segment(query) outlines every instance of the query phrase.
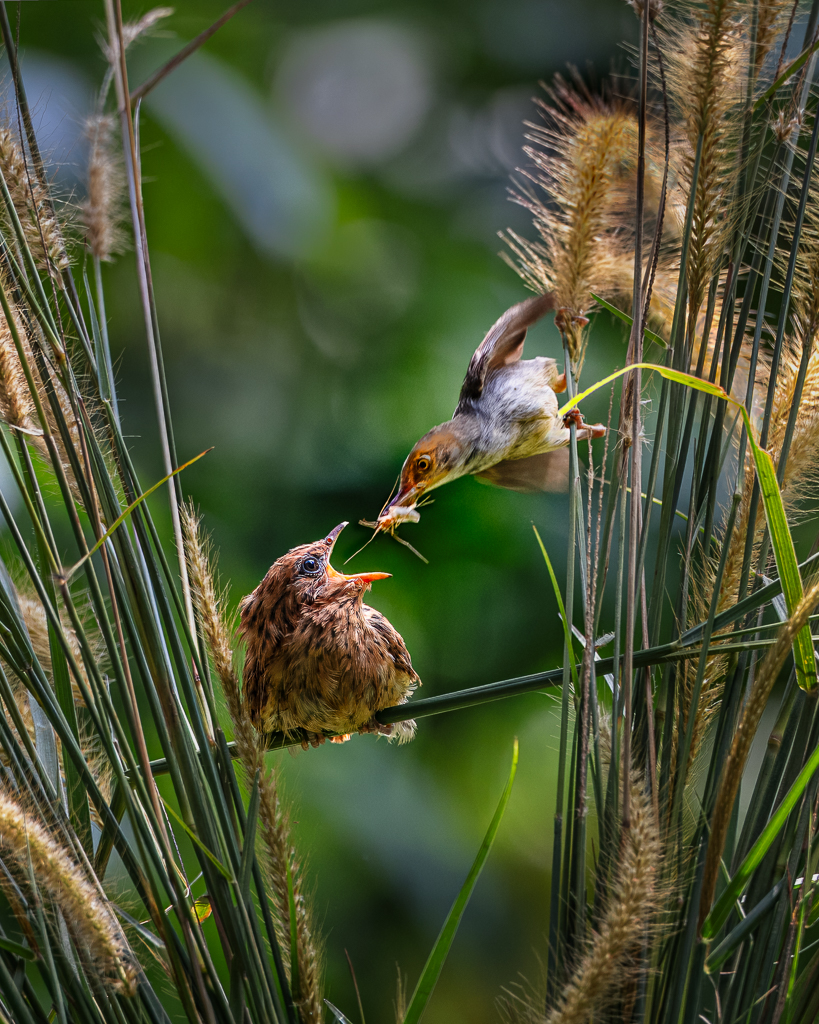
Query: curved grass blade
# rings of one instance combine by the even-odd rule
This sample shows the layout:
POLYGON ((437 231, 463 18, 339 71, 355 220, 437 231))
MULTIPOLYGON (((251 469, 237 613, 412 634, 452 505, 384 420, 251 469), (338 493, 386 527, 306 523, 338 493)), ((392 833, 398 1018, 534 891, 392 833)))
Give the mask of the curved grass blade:
POLYGON ((403 1024, 418 1024, 426 1008, 453 941, 462 916, 493 843, 510 796, 517 768, 519 747, 515 738, 510 774, 494 816, 467 877, 446 919, 428 959, 409 1004, 403 1024))
MULTIPOLYGON (((601 297, 592 292, 591 297, 597 304, 629 326, 633 325, 633 318, 628 314, 609 303, 601 297)), ((644 327, 644 336, 663 348, 668 348, 667 343, 662 337, 644 327)))
POLYGON ((800 70, 807 61, 819 48, 819 40, 817 40, 786 66, 784 70, 766 91, 760 95, 754 104, 754 111, 759 110, 796 72, 800 70))
POLYGON ((533 530, 546 563, 557 601, 563 629, 566 646, 569 653, 571 671, 576 693, 579 692, 579 684, 573 651, 572 638, 562 597, 552 565, 547 552, 537 529, 533 523, 533 530))
MULTIPOLYGON (((574 397, 557 412, 562 417, 582 400, 613 381, 637 368, 655 371, 670 380, 721 399, 737 407, 744 423, 758 478, 776 563, 789 616, 793 614, 803 595, 803 588, 792 538, 788 526, 778 482, 770 455, 757 444, 747 410, 721 387, 688 374, 655 364, 640 363, 627 366, 615 372, 574 397)), ((810 628, 807 623, 797 636, 794 643, 794 656, 799 684, 803 689, 811 689, 818 683, 810 628)))
POLYGON ((790 813, 801 798, 812 777, 819 767, 819 747, 817 747, 808 760, 735 874, 730 880, 722 894, 712 908, 702 927, 702 937, 706 942, 715 936, 727 919, 736 901, 744 889, 751 876, 762 860, 776 837, 784 826, 790 813))
POLYGON ((79 561, 65 572, 64 578, 67 582, 85 562, 98 551, 132 512, 149 496, 172 478, 213 450, 212 446, 177 468, 161 479, 131 503, 99 540, 79 561))

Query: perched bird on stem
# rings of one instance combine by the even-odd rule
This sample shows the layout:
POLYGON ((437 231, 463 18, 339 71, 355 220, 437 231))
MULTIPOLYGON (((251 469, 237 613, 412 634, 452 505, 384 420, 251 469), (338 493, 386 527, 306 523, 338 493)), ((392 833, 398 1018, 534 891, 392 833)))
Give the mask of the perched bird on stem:
POLYGON ((296 547, 275 562, 257 588, 240 603, 240 632, 247 646, 243 678, 243 697, 254 725, 263 732, 306 730, 309 742, 316 746, 328 737, 340 743, 353 732, 374 732, 405 743, 414 736, 415 721, 383 726, 373 718, 378 709, 405 702, 420 682, 401 636, 381 613, 363 603, 363 596, 374 580, 385 579, 391 574, 376 572, 342 575, 329 564, 335 541, 347 523, 341 523, 321 541, 296 547))
POLYGON ((576 424, 578 439, 604 436, 604 426, 586 424, 577 408, 559 419, 556 392, 566 391, 565 374, 558 374, 556 360, 542 357, 521 360, 527 329, 556 306, 552 292, 525 300, 510 308, 491 328, 470 361, 455 413, 449 421, 433 428, 418 441, 403 464, 397 493, 387 502, 375 525, 376 530, 393 530, 398 523, 418 520, 417 503, 427 492, 464 475, 475 475, 495 485, 521 491, 556 489, 556 476, 568 473, 561 462, 556 462, 552 453, 570 443, 570 423, 576 424))

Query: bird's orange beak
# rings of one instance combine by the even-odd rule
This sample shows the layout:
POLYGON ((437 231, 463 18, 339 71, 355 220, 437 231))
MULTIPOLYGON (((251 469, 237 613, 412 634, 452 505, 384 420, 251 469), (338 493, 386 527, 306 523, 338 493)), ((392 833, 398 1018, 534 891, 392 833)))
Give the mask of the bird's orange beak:
POLYGON ((348 575, 337 572, 333 567, 328 564, 326 571, 331 580, 339 582, 354 582, 366 587, 376 580, 389 578, 392 574, 381 572, 370 572, 348 575))
MULTIPOLYGON (((326 572, 330 579, 337 582, 354 582, 366 587, 376 580, 389 578, 392 574, 380 572, 373 572, 348 575, 340 573, 331 566, 328 561, 326 572)), ((330 554, 339 535, 348 524, 347 522, 342 522, 328 534, 325 540, 330 543, 330 554)))

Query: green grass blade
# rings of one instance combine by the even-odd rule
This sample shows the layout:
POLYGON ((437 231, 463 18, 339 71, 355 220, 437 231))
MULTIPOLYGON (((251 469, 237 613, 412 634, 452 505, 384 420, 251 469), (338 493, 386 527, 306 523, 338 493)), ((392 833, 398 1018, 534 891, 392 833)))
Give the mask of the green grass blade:
POLYGON ((160 797, 166 810, 184 830, 195 846, 202 851, 205 855, 224 877, 229 882, 233 882, 234 880, 230 872, 218 859, 212 852, 187 825, 168 803, 167 801, 160 797))
MULTIPOLYGON (((596 303, 613 315, 629 326, 633 325, 633 318, 628 314, 609 303, 598 295, 592 292, 591 297, 596 303)), ((644 333, 645 337, 659 345, 663 348, 667 348, 667 342, 660 336, 644 327, 644 333)))
POLYGON ((576 693, 579 692, 579 684, 573 651, 573 644, 570 627, 567 617, 560 590, 550 559, 537 529, 533 523, 533 530, 547 566, 557 602, 564 633, 565 644, 569 654, 571 671, 576 693))
POLYGON ((715 904, 703 924, 702 937, 707 941, 715 936, 727 919, 735 902, 785 824, 790 813, 801 798, 812 777, 819 767, 819 747, 816 747, 808 760, 755 843, 715 904))
POLYGON ((428 959, 412 997, 404 1019, 404 1024, 418 1024, 426 1008, 451 946, 462 916, 493 843, 509 799, 517 770, 519 749, 515 738, 510 774, 494 816, 467 877, 446 919, 428 959))
POLYGON ((331 1012, 339 1024, 351 1024, 348 1018, 336 1007, 328 1000, 324 999, 325 1004, 331 1012))
POLYGON ((817 40, 786 66, 784 70, 766 91, 759 96, 754 105, 754 111, 758 110, 798 71, 802 68, 807 61, 819 48, 819 40, 817 40))
POLYGON ((149 496, 172 478, 197 461, 214 448, 208 448, 161 479, 130 504, 98 541, 78 562, 65 572, 65 579, 69 580, 85 562, 98 551, 132 512, 149 496))
POLYGON ((242 896, 245 900, 249 899, 250 891, 250 881, 254 859, 256 830, 260 803, 259 777, 257 772, 249 804, 239 875, 239 889, 242 896))
POLYGON ((756 905, 709 955, 706 961, 705 968, 707 973, 714 974, 731 955, 734 951, 752 932, 760 920, 774 906, 780 895, 785 884, 785 879, 781 879, 756 905))
MULTIPOLYGON (((583 399, 635 368, 652 369, 668 379, 727 401, 736 406, 742 416, 758 478, 776 562, 788 612, 791 616, 804 593, 792 538, 788 526, 778 482, 770 455, 756 443, 750 418, 744 406, 734 400, 719 386, 685 373, 654 364, 645 363, 628 366, 606 377, 570 400, 558 411, 561 417, 583 399)), ((794 656, 799 684, 805 689, 811 689, 818 684, 810 629, 807 624, 799 633, 794 644, 794 656)))
MULTIPOLYGON (((752 433, 748 416, 743 407, 743 417, 755 464, 779 576, 789 617, 793 614, 803 595, 803 589, 791 533, 788 526, 778 482, 770 455, 757 444, 752 433)), ((811 689, 816 686, 817 679, 813 646, 809 622, 798 633, 794 643, 794 657, 799 685, 804 689, 811 689)))

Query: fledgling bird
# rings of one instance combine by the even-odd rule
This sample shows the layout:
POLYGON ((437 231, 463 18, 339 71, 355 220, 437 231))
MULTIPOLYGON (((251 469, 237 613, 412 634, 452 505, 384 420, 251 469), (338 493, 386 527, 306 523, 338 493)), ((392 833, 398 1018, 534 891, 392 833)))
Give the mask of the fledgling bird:
POLYGON ((398 491, 387 504, 378 519, 376 529, 389 530, 402 521, 418 521, 417 503, 427 492, 464 475, 475 475, 498 486, 525 491, 555 489, 555 477, 567 472, 552 454, 570 442, 569 423, 576 423, 578 439, 604 436, 604 426, 586 424, 577 408, 559 419, 556 392, 566 391, 565 374, 558 374, 556 360, 544 357, 521 360, 527 329, 555 307, 554 295, 548 293, 525 300, 510 308, 491 328, 470 361, 453 418, 433 428, 418 441, 403 464, 398 491))
POLYGON ((403 742, 413 739, 415 721, 382 726, 373 716, 380 709, 405 702, 420 683, 401 635, 380 612, 362 602, 373 581, 386 578, 391 574, 376 572, 342 575, 329 564, 335 541, 347 523, 341 523, 321 541, 296 547, 275 562, 257 588, 240 602, 240 632, 246 644, 243 694, 254 725, 263 732, 305 730, 314 747, 329 736, 339 742, 354 732, 373 732, 403 742))

